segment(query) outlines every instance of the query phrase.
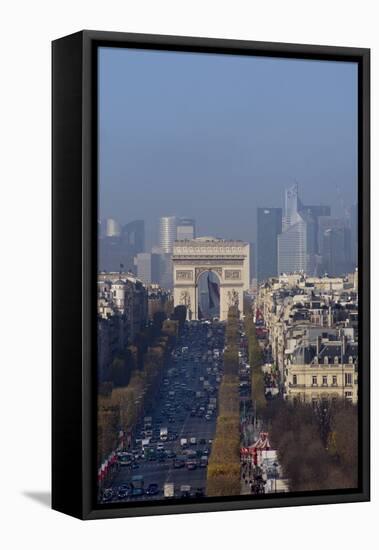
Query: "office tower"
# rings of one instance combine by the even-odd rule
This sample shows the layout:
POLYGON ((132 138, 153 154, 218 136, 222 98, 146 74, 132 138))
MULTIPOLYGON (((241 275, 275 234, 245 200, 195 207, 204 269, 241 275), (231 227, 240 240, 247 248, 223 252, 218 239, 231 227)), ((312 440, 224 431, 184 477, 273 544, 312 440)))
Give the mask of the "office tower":
POLYGON ((309 215, 313 217, 315 224, 315 233, 316 241, 314 246, 318 254, 320 254, 319 230, 319 220, 322 218, 329 217, 331 214, 331 210, 330 206, 324 205, 302 205, 302 211, 307 211, 309 215))
POLYGON ((160 257, 158 254, 148 253, 138 253, 135 259, 135 263, 137 268, 137 276, 144 284, 159 283, 160 277, 160 257))
POLYGON ((351 252, 351 230, 346 223, 345 220, 327 217, 319 217, 319 233, 320 253, 322 260, 322 272, 332 276, 343 275, 353 271, 355 267, 351 252))
POLYGON ((175 216, 169 216, 167 217, 161 217, 159 225, 159 245, 162 250, 163 254, 172 254, 173 248, 173 244, 177 237, 177 230, 178 218, 175 216))
POLYGON ((298 185, 296 184, 285 191, 285 207, 283 215, 282 232, 278 237, 278 274, 302 271, 309 275, 316 275, 317 267, 317 244, 316 221, 309 209, 304 209, 298 195, 298 185))
POLYGON ((127 261, 127 257, 122 249, 119 236, 106 236, 98 239, 98 267, 99 271, 115 272, 121 269, 126 270, 127 261), (124 268, 120 268, 123 264, 124 268))
POLYGON ((99 237, 99 258, 98 263, 100 271, 118 271, 120 270, 134 272, 135 268, 134 262, 134 258, 139 252, 143 252, 144 248, 144 220, 138 220, 128 223, 121 228, 115 220, 109 219, 106 225, 106 237, 99 237))
POLYGON ((143 220, 136 220, 126 224, 122 228, 121 234, 121 238, 123 246, 127 248, 131 255, 135 255, 139 253, 144 251, 145 247, 145 225, 143 220))
POLYGON ((278 236, 281 232, 282 228, 282 208, 257 208, 257 275, 258 281, 262 281, 270 277, 278 275, 278 247, 277 242, 278 236))
POLYGON ((108 237, 116 237, 120 236, 121 228, 119 223, 115 220, 109 217, 106 221, 106 225, 105 236, 108 237))
POLYGON ((165 253, 160 256, 160 285, 167 290, 172 289, 173 285, 173 270, 172 257, 172 253, 165 253))
POLYGON ((179 218, 177 225, 177 240, 190 240, 195 238, 195 220, 190 218, 179 218))

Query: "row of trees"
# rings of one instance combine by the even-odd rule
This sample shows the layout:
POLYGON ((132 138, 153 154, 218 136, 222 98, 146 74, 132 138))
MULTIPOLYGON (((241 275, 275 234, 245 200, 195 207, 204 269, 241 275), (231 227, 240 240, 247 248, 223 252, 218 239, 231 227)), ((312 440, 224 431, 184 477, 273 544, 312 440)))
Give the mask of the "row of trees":
POLYGON ((99 465, 120 443, 120 431, 131 434, 137 421, 144 413, 147 407, 154 402, 157 396, 156 389, 160 384, 166 362, 166 358, 173 346, 179 330, 179 323, 175 320, 160 319, 159 324, 159 333, 154 326, 151 332, 140 335, 132 346, 128 346, 124 356, 118 356, 112 363, 111 381, 102 385, 99 390, 98 399, 98 461, 99 465))
POLYGON ((207 496, 227 496, 240 494, 240 436, 239 403, 238 351, 239 337, 239 314, 237 308, 231 307, 229 311, 226 329, 226 348, 224 354, 224 372, 219 391, 219 408, 215 434, 207 471, 207 496))
POLYGON ((264 412, 264 420, 270 432, 270 440, 278 452, 280 462, 286 475, 290 481, 290 490, 298 491, 346 488, 353 488, 357 486, 358 440, 357 407, 344 400, 320 404, 323 408, 327 407, 330 424, 330 428, 327 440, 327 445, 324 444, 318 408, 303 402, 294 403, 280 400, 271 402, 264 412))
POLYGON ((248 359, 250 367, 251 377, 251 396, 253 405, 256 411, 256 414, 260 416, 266 407, 267 402, 265 397, 264 380, 263 372, 261 367, 263 362, 262 354, 256 334, 255 324, 253 320, 252 314, 250 314, 245 316, 244 325, 248 347, 248 359))

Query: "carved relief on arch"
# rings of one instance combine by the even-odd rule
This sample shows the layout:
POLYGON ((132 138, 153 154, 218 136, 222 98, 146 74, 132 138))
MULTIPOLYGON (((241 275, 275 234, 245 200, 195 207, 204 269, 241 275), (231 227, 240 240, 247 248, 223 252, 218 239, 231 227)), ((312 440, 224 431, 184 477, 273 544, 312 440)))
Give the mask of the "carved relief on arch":
POLYGON ((192 281, 193 279, 193 271, 191 270, 177 270, 176 273, 176 280, 192 281))

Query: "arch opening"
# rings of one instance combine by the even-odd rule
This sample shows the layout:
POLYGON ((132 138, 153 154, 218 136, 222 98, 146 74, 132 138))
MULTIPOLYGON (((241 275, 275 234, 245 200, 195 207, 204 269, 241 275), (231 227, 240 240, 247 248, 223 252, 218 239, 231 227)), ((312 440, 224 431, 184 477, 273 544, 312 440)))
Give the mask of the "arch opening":
POLYGON ((197 316, 199 320, 204 319, 220 319, 220 279, 217 273, 211 270, 202 271, 197 281, 197 316))

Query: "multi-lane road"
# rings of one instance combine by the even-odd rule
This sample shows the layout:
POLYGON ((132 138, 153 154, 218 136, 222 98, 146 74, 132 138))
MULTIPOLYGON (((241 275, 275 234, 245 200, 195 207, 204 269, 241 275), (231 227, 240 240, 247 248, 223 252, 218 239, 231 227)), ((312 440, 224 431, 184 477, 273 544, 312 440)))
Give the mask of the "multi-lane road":
POLYGON ((197 498, 206 494, 206 458, 210 453, 216 425, 218 389, 222 374, 222 353, 224 346, 224 324, 217 322, 187 322, 167 365, 161 386, 156 389, 159 396, 153 408, 145 412, 136 429, 123 466, 121 461, 118 469, 107 483, 109 500, 126 502, 164 498, 164 488, 166 484, 174 483, 174 497, 188 496, 197 498), (137 483, 143 489, 133 494, 133 476, 142 476, 137 483), (167 428, 167 439, 161 436, 161 429, 167 428), (189 492, 183 492, 184 486, 190 487, 189 492))

